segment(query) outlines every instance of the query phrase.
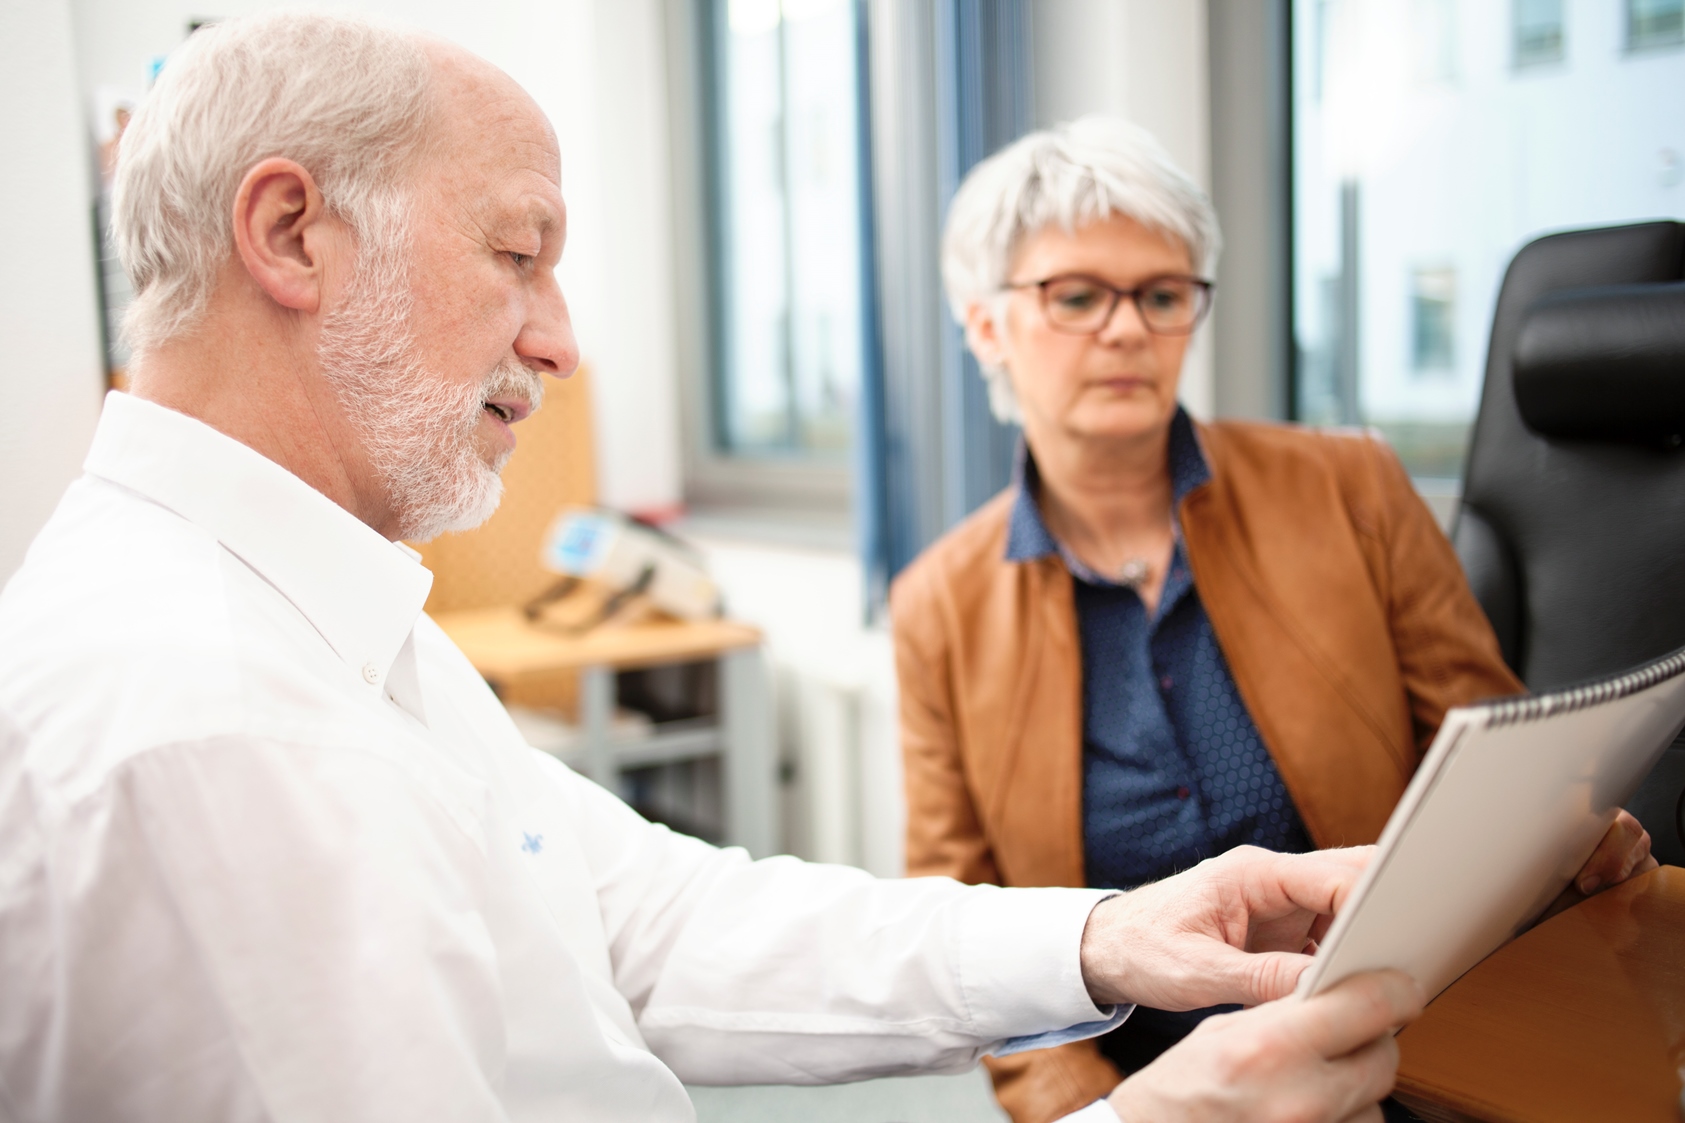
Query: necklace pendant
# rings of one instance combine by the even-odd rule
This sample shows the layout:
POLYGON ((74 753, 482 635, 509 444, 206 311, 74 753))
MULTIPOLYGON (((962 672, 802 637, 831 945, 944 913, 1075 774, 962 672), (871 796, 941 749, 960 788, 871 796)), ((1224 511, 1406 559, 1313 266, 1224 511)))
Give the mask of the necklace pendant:
POLYGON ((1146 582, 1151 574, 1151 565, 1143 558, 1131 558, 1124 563, 1119 572, 1118 583, 1129 588, 1137 588, 1146 582))

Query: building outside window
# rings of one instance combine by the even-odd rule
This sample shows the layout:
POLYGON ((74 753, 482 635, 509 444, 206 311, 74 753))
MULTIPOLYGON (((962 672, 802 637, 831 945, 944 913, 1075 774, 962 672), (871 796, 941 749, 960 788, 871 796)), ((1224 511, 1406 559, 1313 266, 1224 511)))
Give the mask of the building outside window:
POLYGON ((708 66, 710 215, 713 236, 711 436, 714 456, 845 464, 853 436, 863 348, 859 93, 853 4, 848 0, 711 0, 703 29, 708 66))
POLYGON ((1627 36, 1627 49, 1636 51, 1662 47, 1677 46, 1685 42, 1685 0, 1626 0, 1627 36))
POLYGON ((1564 0, 1513 0, 1513 65, 1518 68, 1563 61, 1565 54, 1564 15, 1563 10, 1564 0))
POLYGON ((1685 85, 1685 50, 1632 51, 1635 42, 1651 43, 1669 27, 1664 0, 1580 0, 1572 4, 1447 4, 1441 9, 1412 0, 1293 0, 1293 299, 1296 417, 1316 424, 1367 424, 1382 430, 1417 479, 1453 480, 1461 474, 1468 432, 1478 405, 1493 309, 1505 267, 1522 244, 1546 232, 1658 218, 1685 218, 1685 115, 1678 110, 1685 85), (1524 39, 1574 47, 1543 69, 1516 68, 1524 39), (1455 81, 1423 83, 1422 62, 1453 57, 1455 81), (1437 40, 1435 11, 1452 20, 1437 40), (1449 56, 1424 47, 1450 42, 1449 56))
POLYGON ((1412 279, 1411 312, 1411 368, 1417 374, 1452 374, 1455 362, 1456 273, 1452 268, 1415 269, 1412 279))

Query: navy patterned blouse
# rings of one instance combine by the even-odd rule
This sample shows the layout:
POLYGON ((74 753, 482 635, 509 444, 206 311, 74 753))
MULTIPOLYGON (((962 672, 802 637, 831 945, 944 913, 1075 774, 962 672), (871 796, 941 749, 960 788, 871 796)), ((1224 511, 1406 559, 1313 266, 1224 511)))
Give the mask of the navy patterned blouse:
MULTIPOLYGON (((1310 850, 1309 836, 1239 694, 1194 585, 1179 531, 1157 614, 1150 617, 1136 591, 1090 571, 1051 535, 1038 508, 1039 477, 1026 449, 1020 459, 1020 491, 1009 524, 1007 559, 1016 563, 1058 553, 1072 574, 1082 651, 1084 767, 1083 825, 1089 885, 1124 890, 1171 874, 1247 842, 1281 852, 1310 850)), ((1211 476, 1187 414, 1179 408, 1171 427, 1169 454, 1175 506, 1211 476)))
MULTIPOLYGON (((1239 694, 1193 583, 1178 525, 1172 560, 1156 615, 1150 617, 1136 591, 1091 571, 1049 532, 1038 508, 1039 479, 1033 458, 1021 446, 1018 496, 1010 517, 1006 560, 1020 563, 1057 553, 1073 576, 1083 675, 1083 827, 1088 885, 1125 890, 1176 873, 1238 845, 1253 844, 1284 853, 1310 850, 1312 841, 1239 694)), ((1235 1006, 1184 1012, 1138 1009, 1125 1024, 1099 1040, 1100 1049, 1126 1073, 1138 1070, 1187 1034, 1203 1017, 1235 1006)), ((1211 478, 1187 414, 1179 408, 1171 426, 1169 453, 1175 510, 1188 493, 1211 478)))

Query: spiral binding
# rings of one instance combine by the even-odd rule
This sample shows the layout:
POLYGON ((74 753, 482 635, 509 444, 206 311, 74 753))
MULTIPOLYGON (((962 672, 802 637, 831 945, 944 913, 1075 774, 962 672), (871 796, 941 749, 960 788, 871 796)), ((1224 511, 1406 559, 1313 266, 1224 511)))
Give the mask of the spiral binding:
POLYGON ((1685 647, 1643 667, 1619 676, 1556 692, 1489 703, 1488 729, 1539 719, 1552 714, 1573 712, 1628 696, 1670 679, 1685 671, 1685 647))

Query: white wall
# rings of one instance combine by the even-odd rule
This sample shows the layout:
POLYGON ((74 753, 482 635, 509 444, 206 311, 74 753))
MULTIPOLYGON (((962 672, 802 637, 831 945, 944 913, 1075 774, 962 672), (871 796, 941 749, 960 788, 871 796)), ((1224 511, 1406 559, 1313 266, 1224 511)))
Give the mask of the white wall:
MULTIPOLYGON (((594 373, 600 484, 604 501, 635 510, 660 510, 676 503, 681 495, 676 384, 669 287, 671 251, 668 225, 664 50, 658 0, 342 0, 325 6, 397 18, 462 45, 504 69, 529 91, 556 127, 562 153, 564 194, 569 206, 570 237, 560 274, 572 307, 584 357, 594 373)), ((284 6, 271 0, 72 0, 80 97, 61 106, 58 134, 69 144, 86 129, 68 115, 91 103, 92 91, 103 84, 144 91, 152 59, 166 54, 182 40, 189 18, 230 17, 284 6)))
POLYGON ((712 573, 721 586, 729 614, 761 628, 775 684, 781 758, 792 769, 781 802, 781 847, 804 858, 859 865, 882 876, 899 876, 904 870, 904 810, 892 649, 888 631, 862 625, 863 577, 859 559, 848 553, 750 541, 717 531, 690 530, 687 535, 702 549, 712 573))
POLYGON ((9 108, 0 118, 0 152, 6 153, 6 171, 0 178, 0 213, 8 216, 6 249, 0 256, 0 583, 14 572, 28 545, 81 465, 98 412, 103 382, 92 237, 90 156, 77 106, 70 6, 67 0, 12 0, 0 5, 0 102, 9 108))
MULTIPOLYGON (((1175 161, 1209 193, 1211 189, 1206 0, 1037 0, 1032 13, 1036 123, 1044 128, 1095 111, 1126 118, 1154 133, 1175 161)), ((1185 363, 1180 396, 1191 412, 1203 417, 1212 417, 1214 394, 1209 324, 1197 335, 1185 363)))

